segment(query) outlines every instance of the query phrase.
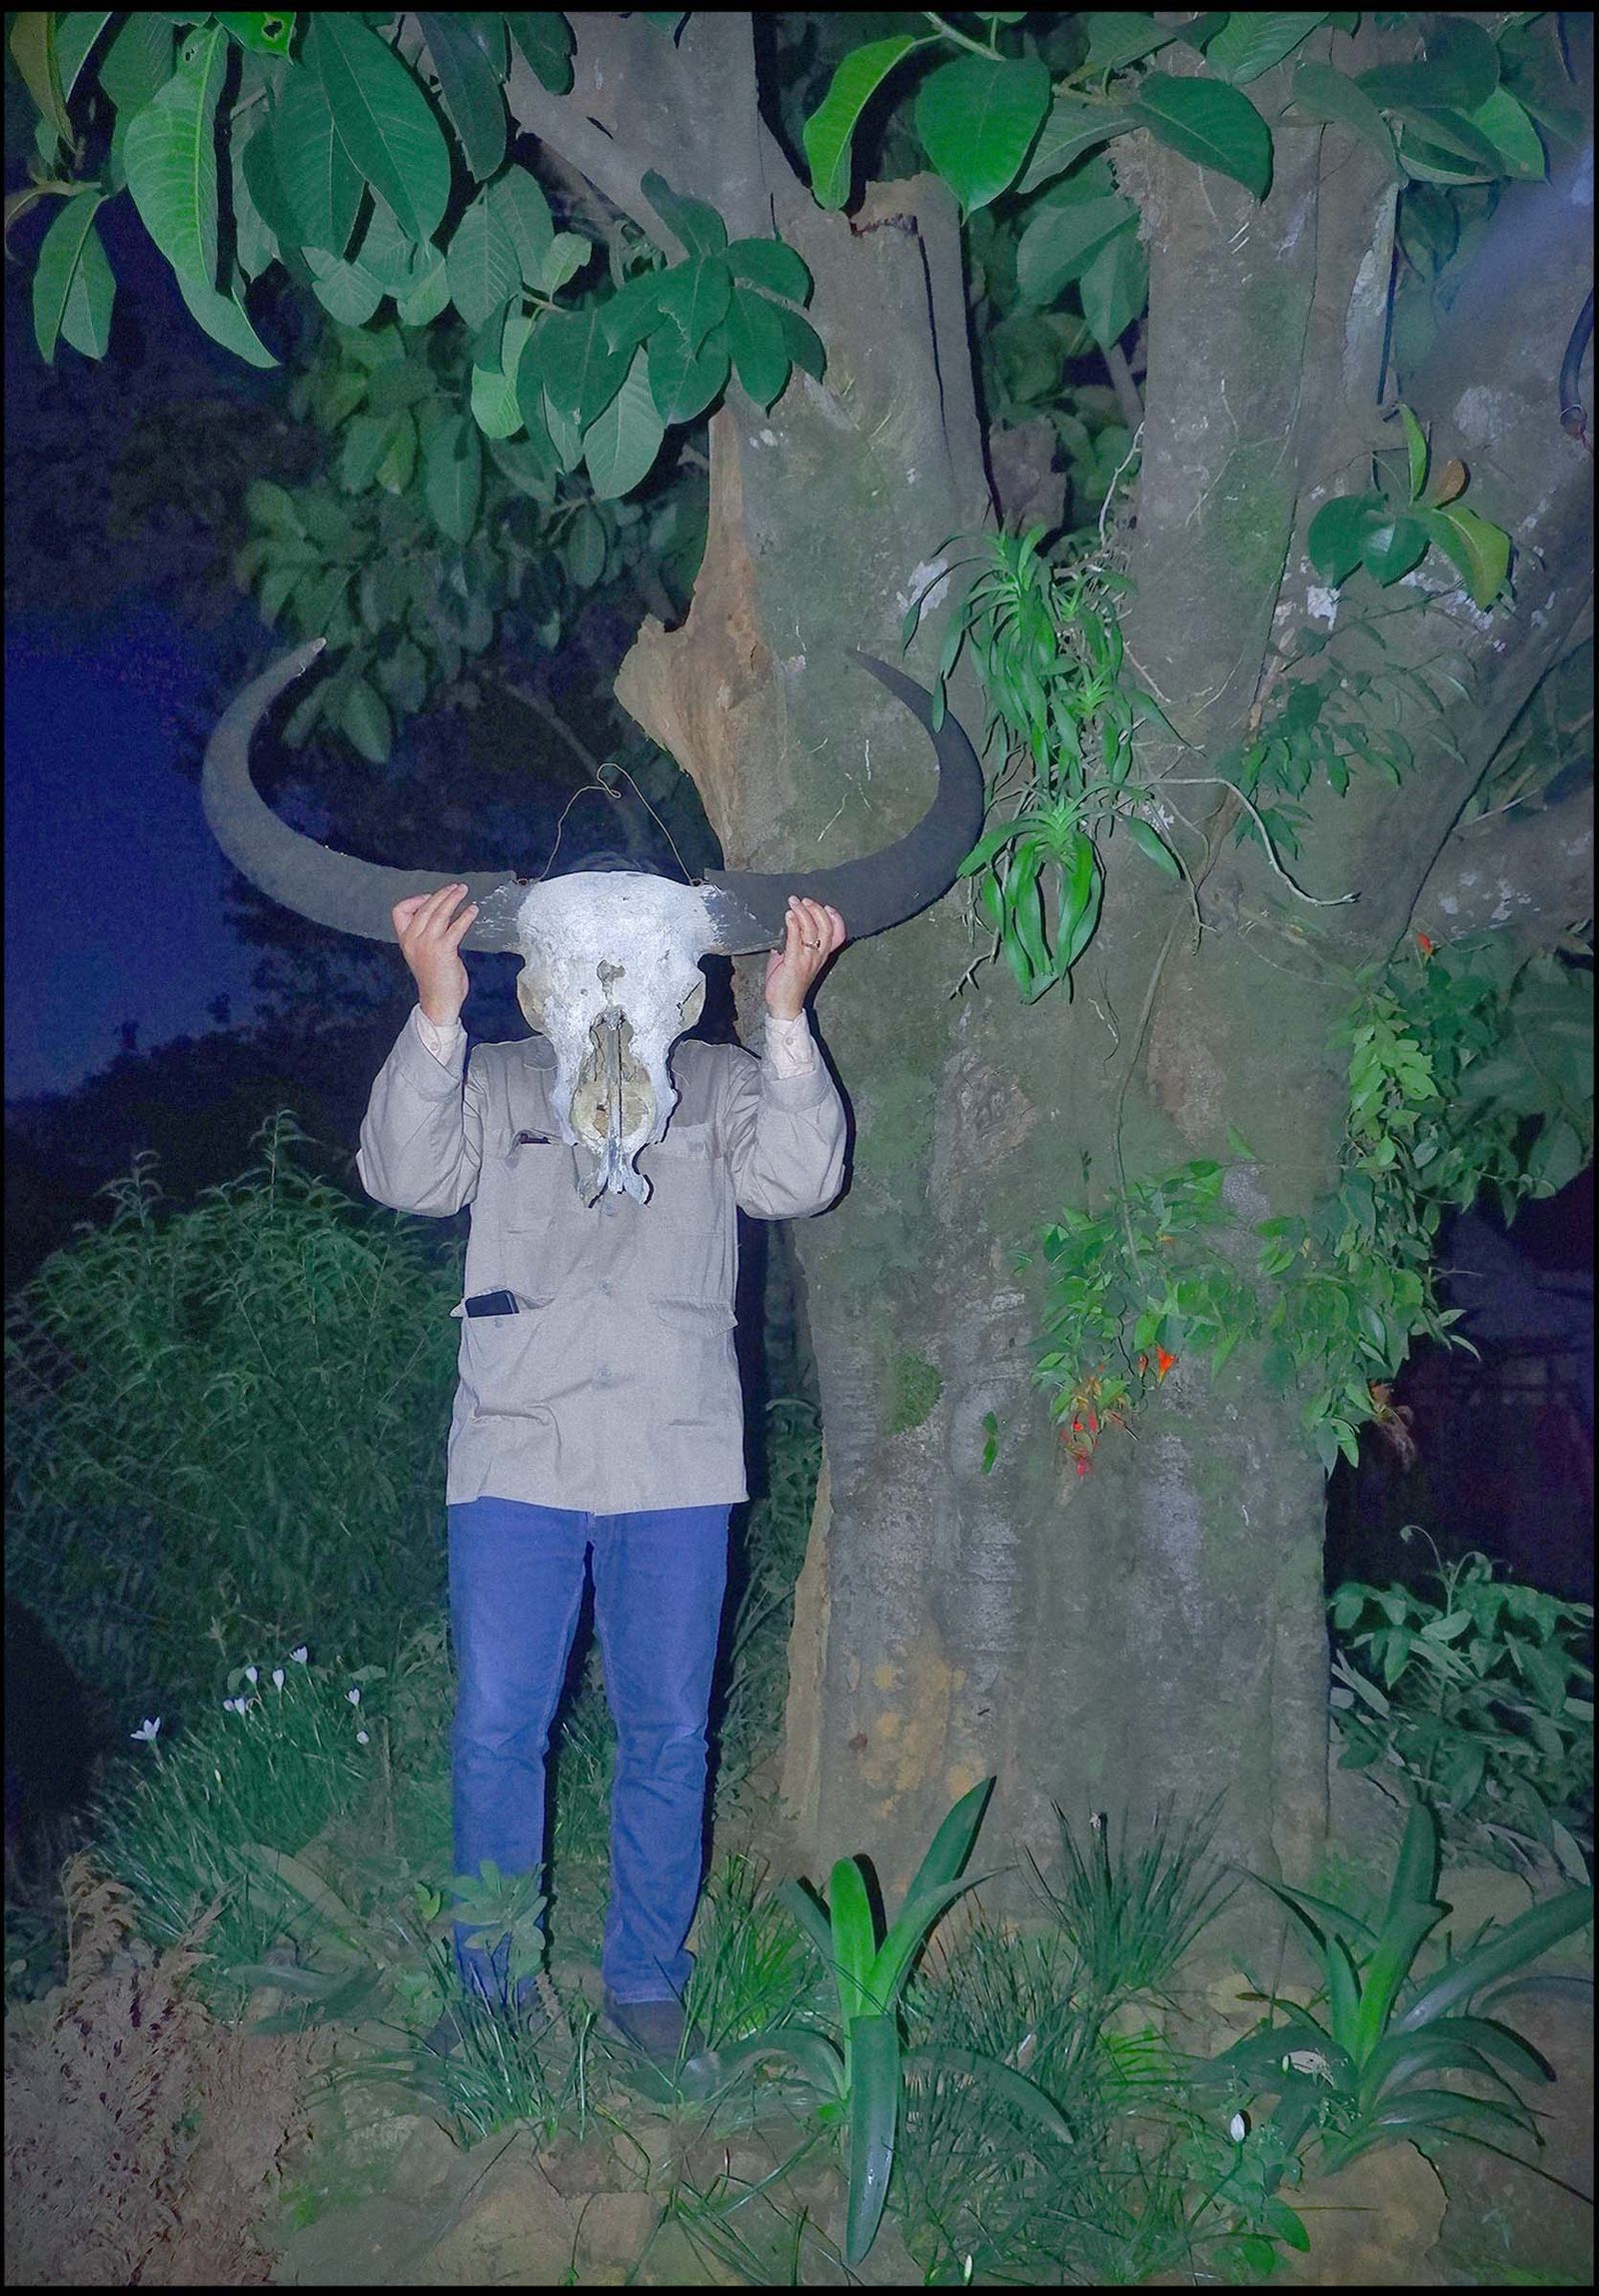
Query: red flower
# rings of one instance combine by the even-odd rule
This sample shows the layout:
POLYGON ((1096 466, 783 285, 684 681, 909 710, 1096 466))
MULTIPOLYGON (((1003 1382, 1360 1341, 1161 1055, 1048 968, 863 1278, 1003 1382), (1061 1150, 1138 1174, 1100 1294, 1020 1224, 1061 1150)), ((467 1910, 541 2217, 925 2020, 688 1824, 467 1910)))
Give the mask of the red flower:
POLYGON ((1436 944, 1430 936, 1423 931, 1418 931, 1415 937, 1418 948, 1424 957, 1428 957, 1435 952, 1436 944))
POLYGON ((1178 1359, 1162 1347, 1157 1346, 1156 1355, 1157 1379, 1161 1382, 1178 1359))

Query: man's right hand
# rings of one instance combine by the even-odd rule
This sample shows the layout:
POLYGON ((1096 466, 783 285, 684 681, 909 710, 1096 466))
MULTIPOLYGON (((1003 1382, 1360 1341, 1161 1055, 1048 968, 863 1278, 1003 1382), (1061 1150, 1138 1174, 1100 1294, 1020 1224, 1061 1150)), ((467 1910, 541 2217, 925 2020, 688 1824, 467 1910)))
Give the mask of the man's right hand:
POLYGON ((471 983, 458 949, 478 913, 477 903, 468 902, 456 916, 456 904, 469 888, 462 882, 442 886, 435 893, 408 897, 393 906, 392 915, 397 940, 417 984, 422 1011, 432 1024, 447 1028, 458 1020, 471 983))

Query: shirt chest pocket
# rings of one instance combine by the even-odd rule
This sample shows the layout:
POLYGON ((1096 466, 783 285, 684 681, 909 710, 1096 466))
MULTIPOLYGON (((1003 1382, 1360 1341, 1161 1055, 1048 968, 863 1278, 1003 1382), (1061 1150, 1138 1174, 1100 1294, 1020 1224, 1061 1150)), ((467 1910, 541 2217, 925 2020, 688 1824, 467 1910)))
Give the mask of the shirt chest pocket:
POLYGON ((497 1226, 505 1233, 515 1235, 544 1234, 576 1191, 573 1150, 557 1139, 524 1129, 505 1139, 494 1159, 492 1200, 497 1226))

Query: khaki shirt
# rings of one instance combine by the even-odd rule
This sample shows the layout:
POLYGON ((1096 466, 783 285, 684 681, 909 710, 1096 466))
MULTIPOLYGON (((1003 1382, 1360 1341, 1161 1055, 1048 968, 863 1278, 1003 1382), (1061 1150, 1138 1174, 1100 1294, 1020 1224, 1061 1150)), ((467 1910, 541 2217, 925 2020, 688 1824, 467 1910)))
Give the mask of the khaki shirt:
POLYGON ((471 1204, 465 1296, 509 1289, 520 1305, 517 1314, 467 1317, 460 1305, 459 1383, 449 1440, 447 1504, 489 1496, 602 1514, 735 1503, 746 1496, 741 1392, 734 1347, 738 1207, 759 1218, 806 1217, 826 1209, 842 1185, 844 1108, 823 1064, 788 1078, 740 1048, 681 1039, 669 1061, 680 1098, 664 1137, 637 1159, 653 1186, 648 1205, 610 1193, 588 1208, 577 1193, 577 1151, 560 1143, 548 1101, 555 1055, 545 1038, 456 1049, 446 1061, 424 1047, 415 1008, 373 1087, 356 1162, 368 1194, 396 1210, 443 1217, 471 1204))

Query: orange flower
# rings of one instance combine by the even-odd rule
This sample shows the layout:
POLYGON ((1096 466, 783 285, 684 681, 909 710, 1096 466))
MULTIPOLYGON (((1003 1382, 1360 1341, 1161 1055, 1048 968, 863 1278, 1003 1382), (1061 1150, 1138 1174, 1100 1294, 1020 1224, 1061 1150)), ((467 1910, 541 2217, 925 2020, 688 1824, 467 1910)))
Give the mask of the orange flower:
POLYGON ((1435 952, 1436 944, 1430 936, 1423 931, 1418 931, 1415 937, 1418 948, 1424 957, 1428 957, 1435 952))
POLYGON ((1075 1459, 1075 1470, 1079 1477, 1086 1476, 1090 1471, 1090 1460, 1086 1457, 1080 1456, 1075 1459))
POLYGON ((1162 1381, 1178 1359, 1162 1347, 1156 1347, 1157 1380, 1162 1381))

